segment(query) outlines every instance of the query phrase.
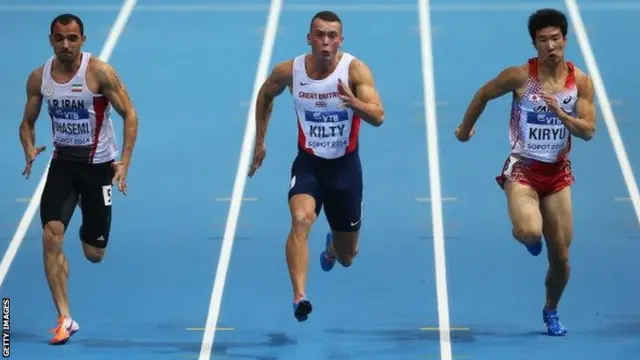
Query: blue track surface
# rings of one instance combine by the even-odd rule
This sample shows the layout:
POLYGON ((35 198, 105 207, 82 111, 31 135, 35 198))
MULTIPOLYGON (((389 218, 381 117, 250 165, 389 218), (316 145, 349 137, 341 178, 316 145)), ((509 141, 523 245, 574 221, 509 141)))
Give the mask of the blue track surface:
MULTIPOLYGON (((151 7, 181 3, 169 0, 139 1, 110 59, 130 90, 141 119, 140 134, 129 178, 130 196, 116 196, 111 240, 105 261, 97 266, 84 260, 77 235, 80 217, 75 217, 64 246, 70 263, 70 306, 82 329, 66 347, 48 347, 49 329, 55 325, 55 312, 44 276, 38 213, 34 218, 0 291, 12 300, 12 359, 198 359, 216 271, 262 42, 269 0, 231 0, 235 10, 217 1, 189 1, 204 7, 174 12, 151 7)), ((284 255, 284 242, 289 226, 286 197, 290 166, 295 154, 296 127, 288 93, 277 100, 268 135, 268 156, 256 177, 247 182, 223 295, 212 358, 312 360, 319 359, 440 359, 431 203, 417 199, 430 197, 418 13, 415 1, 348 0, 359 7, 336 8, 345 23, 345 48, 370 64, 387 110, 387 123, 377 130, 364 125, 361 136, 366 196, 360 253, 353 267, 323 274, 317 262, 327 228, 323 217, 311 233, 308 295, 316 308, 308 322, 300 324, 292 317, 291 291, 284 255), (371 9, 372 4, 395 6, 371 9)), ((600 109, 597 137, 589 143, 575 141, 572 158, 577 181, 574 189, 575 237, 572 250, 572 278, 562 301, 560 315, 570 332, 567 338, 551 338, 542 334, 541 311, 544 295, 545 256, 533 258, 511 238, 504 197, 494 181, 507 155, 508 97, 488 105, 471 143, 459 144, 452 135, 474 90, 506 66, 521 63, 534 54, 526 29, 526 18, 535 6, 513 6, 514 1, 494 0, 492 9, 482 0, 433 0, 431 15, 440 160, 448 289, 453 359, 636 359, 640 353, 639 271, 635 255, 640 252, 640 229, 600 109)), ((2 131, 0 166, 3 170, 0 215, 0 251, 5 252, 45 166, 45 157, 39 159, 28 182, 19 175, 25 163, 17 134, 25 99, 24 86, 27 74, 52 54, 47 41, 49 21, 58 13, 71 10, 83 18, 88 39, 85 50, 99 54, 122 3, 103 0, 104 9, 78 1, 43 2, 10 0, 0 6, 7 27, 20 34, 5 37, 6 55, 0 58, 2 131)), ((625 37, 634 37, 640 2, 584 1, 582 15, 632 166, 640 162, 640 143, 633 142, 640 129, 632 114, 630 98, 640 86, 632 47, 618 46, 625 37)), ((285 1, 270 66, 307 50, 305 35, 311 15, 325 6, 294 0, 285 1)), ((566 56, 587 70, 572 27, 566 56)), ((37 125, 37 143, 50 146, 50 125, 43 115, 37 125)), ((547 1, 539 5, 565 9, 563 1, 547 1)), ((113 117, 122 142, 120 117, 113 117)))

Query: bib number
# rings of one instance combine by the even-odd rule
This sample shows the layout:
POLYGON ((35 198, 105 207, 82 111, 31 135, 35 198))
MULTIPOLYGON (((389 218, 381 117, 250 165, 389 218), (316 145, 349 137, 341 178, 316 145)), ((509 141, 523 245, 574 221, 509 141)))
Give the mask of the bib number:
POLYGON ((541 113, 529 112, 527 115, 525 141, 526 150, 532 152, 556 152, 564 148, 568 135, 568 131, 556 114, 548 112, 541 113))
POLYGON ((54 134, 54 142, 59 145, 70 146, 90 146, 93 142, 91 124, 88 111, 84 109, 54 109, 51 113, 53 118, 54 134))
POLYGON ((112 204, 112 186, 108 185, 104 185, 102 188, 104 204, 106 206, 111 206, 112 204))
POLYGON ((345 110, 331 111, 315 111, 305 110, 305 116, 307 140, 306 146, 312 148, 332 149, 341 148, 348 146, 348 138, 350 131, 349 113, 345 110))

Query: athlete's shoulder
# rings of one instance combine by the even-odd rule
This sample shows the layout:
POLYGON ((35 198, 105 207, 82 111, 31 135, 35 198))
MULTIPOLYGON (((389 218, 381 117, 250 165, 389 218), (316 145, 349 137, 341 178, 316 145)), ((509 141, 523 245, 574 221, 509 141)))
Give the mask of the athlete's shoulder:
POLYGON ((349 69, 350 71, 354 71, 369 70, 369 67, 367 63, 361 59, 351 54, 345 54, 345 55, 350 57, 349 69))
POLYGON ((41 80, 43 76, 44 70, 44 65, 39 65, 31 70, 28 75, 28 76, 29 79, 34 78, 38 78, 36 79, 41 80))
POLYGON ((293 73, 294 63, 295 59, 289 59, 280 62, 275 65, 272 70, 270 77, 269 75, 270 80, 275 81, 279 83, 289 83, 293 77, 293 73))
POLYGON ((590 80, 590 76, 583 70, 572 62, 570 61, 571 66, 573 70, 575 80, 578 82, 588 81, 590 80))
POLYGON ((487 87, 492 88, 496 87, 497 88, 505 89, 509 91, 524 87, 529 77, 529 64, 520 64, 518 65, 508 65, 502 68, 498 74, 490 81, 486 85, 487 87))
POLYGON ((112 65, 93 55, 91 55, 88 64, 87 69, 87 73, 95 79, 101 88, 104 86, 110 87, 120 83, 119 75, 117 73, 115 69, 112 65))
POLYGON ((295 58, 291 58, 293 59, 288 59, 275 64, 273 71, 276 71, 281 74, 292 74, 295 60, 295 58))
POLYGON ((569 59, 565 59, 566 65, 572 69, 575 75, 576 75, 579 73, 580 73, 584 74, 585 72, 577 65, 575 61, 569 59))
POLYGON ((91 72, 97 72, 101 73, 105 71, 109 71, 113 69, 112 66, 98 57, 94 55, 90 55, 90 58, 88 64, 87 70, 91 72))
POLYGON ((525 82, 529 77, 530 70, 531 64, 530 62, 525 62, 527 63, 506 66, 503 70, 503 73, 510 78, 521 82, 525 82))
POLYGON ((349 76, 352 81, 365 80, 373 78, 372 70, 366 62, 352 55, 351 54, 352 59, 349 65, 349 76))
POLYGON ((93 54, 90 55, 89 63, 90 67, 92 65, 94 66, 98 64, 106 64, 106 62, 105 62, 97 56, 93 54))
POLYGON ((575 82, 578 93, 584 95, 589 96, 593 96, 593 82, 591 77, 584 71, 578 67, 574 65, 573 67, 575 82))
POLYGON ((39 90, 41 86, 44 72, 44 65, 41 65, 31 70, 27 77, 27 88, 32 91, 39 90))

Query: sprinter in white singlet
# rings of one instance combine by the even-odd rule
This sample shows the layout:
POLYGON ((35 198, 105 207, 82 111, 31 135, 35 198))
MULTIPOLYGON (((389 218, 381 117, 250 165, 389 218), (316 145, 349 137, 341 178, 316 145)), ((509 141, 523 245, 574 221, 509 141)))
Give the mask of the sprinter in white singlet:
POLYGON ((328 11, 318 12, 312 19, 308 36, 308 43, 312 52, 278 64, 263 85, 257 97, 256 112, 256 133, 254 155, 249 174, 250 178, 261 165, 266 153, 265 142, 267 125, 270 118, 274 99, 288 88, 292 94, 298 130, 298 154, 292 165, 288 198, 291 216, 291 227, 286 243, 286 255, 294 296, 293 302, 294 316, 299 321, 305 321, 312 310, 312 306, 305 293, 308 262, 308 235, 312 225, 323 208, 331 230, 327 235, 325 246, 320 255, 320 263, 323 270, 330 271, 337 260, 344 267, 350 266, 358 251, 358 236, 362 221, 363 187, 361 165, 358 146, 359 128, 362 120, 376 127, 384 122, 384 110, 371 73, 367 65, 352 55, 339 50, 343 41, 342 22, 335 13, 328 11))
POLYGON ((126 194, 126 177, 137 133, 138 123, 136 112, 126 91, 112 67, 81 49, 85 40, 83 23, 77 16, 70 14, 61 14, 52 21, 50 39, 55 54, 44 64, 31 72, 27 81, 27 98, 24 115, 20 128, 20 137, 26 159, 26 165, 23 175, 29 178, 33 161, 46 147, 35 147, 35 123, 45 102, 52 125, 54 150, 40 204, 40 214, 43 231, 43 250, 46 276, 58 314, 58 320, 50 343, 55 345, 64 344, 79 328, 69 309, 67 289, 68 264, 62 249, 63 238, 81 196, 82 224, 79 231, 84 253, 89 261, 97 263, 102 260, 109 240, 112 206, 112 184, 117 183, 119 190, 126 194), (117 159, 118 153, 114 130, 110 114, 112 106, 124 120, 124 145, 121 158, 117 159))
POLYGON ((572 239, 572 223, 571 186, 574 180, 568 155, 571 147, 571 136, 587 141, 594 137, 596 125, 593 84, 587 75, 563 57, 567 41, 568 22, 565 15, 556 9, 542 9, 532 14, 528 21, 528 28, 537 56, 524 64, 507 68, 477 91, 455 133, 459 141, 467 142, 474 133, 474 125, 489 101, 511 92, 513 98, 511 111, 510 132, 511 152, 497 181, 505 191, 509 215, 513 226, 512 235, 535 256, 541 253, 543 236, 548 248, 548 270, 546 280, 546 300, 542 312, 542 318, 549 336, 564 336, 568 331, 559 320, 557 308, 569 278, 569 250, 572 239))

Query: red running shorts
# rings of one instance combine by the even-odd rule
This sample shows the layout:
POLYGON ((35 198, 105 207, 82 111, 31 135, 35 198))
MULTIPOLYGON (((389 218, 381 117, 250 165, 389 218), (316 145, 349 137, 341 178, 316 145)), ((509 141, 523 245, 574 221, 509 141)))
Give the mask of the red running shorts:
POLYGON ((566 159, 553 163, 547 163, 515 155, 510 155, 505 162, 501 174, 495 178, 499 185, 503 190, 506 181, 526 185, 531 187, 542 197, 552 194, 572 185, 575 180, 572 172, 570 160, 566 159))

